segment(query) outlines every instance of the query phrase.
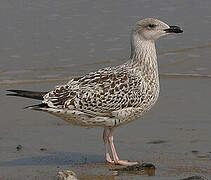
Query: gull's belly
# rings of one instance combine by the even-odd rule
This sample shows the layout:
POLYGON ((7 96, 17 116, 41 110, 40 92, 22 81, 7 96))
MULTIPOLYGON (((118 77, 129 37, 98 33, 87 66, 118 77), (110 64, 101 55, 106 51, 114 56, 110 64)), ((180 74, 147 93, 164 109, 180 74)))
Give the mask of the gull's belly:
POLYGON ((111 112, 110 116, 105 116, 97 114, 84 112, 79 110, 61 109, 57 109, 51 108, 46 111, 60 118, 73 125, 82 126, 95 126, 112 127, 119 126, 141 118, 145 113, 149 111, 156 102, 158 98, 159 94, 159 83, 155 84, 157 85, 153 85, 154 89, 148 86, 144 86, 147 87, 143 96, 139 96, 143 100, 137 99, 138 102, 142 102, 135 107, 128 107, 111 112))
POLYGON ((152 97, 147 101, 146 102, 148 103, 143 103, 140 107, 134 108, 135 107, 130 107, 115 111, 112 112, 110 117, 106 116, 98 116, 90 115, 90 114, 79 111, 73 110, 67 110, 63 109, 59 110, 54 110, 52 109, 48 112, 60 118, 73 125, 80 126, 92 127, 96 126, 109 127, 115 127, 126 124, 132 121, 140 119, 144 114, 150 110, 155 103, 158 97, 158 93, 157 91, 157 95, 152 97))

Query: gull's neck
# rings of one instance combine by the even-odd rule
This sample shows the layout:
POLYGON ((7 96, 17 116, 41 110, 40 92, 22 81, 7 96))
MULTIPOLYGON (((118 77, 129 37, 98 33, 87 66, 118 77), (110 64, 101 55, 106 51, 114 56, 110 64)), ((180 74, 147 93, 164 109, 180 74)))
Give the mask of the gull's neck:
POLYGON ((153 73, 154 75, 158 77, 158 71, 157 58, 155 46, 155 43, 152 39, 152 41, 139 37, 141 36, 133 32, 131 40, 131 57, 130 55, 132 65, 133 67, 137 67, 136 69, 140 70, 141 75, 148 75, 153 73))

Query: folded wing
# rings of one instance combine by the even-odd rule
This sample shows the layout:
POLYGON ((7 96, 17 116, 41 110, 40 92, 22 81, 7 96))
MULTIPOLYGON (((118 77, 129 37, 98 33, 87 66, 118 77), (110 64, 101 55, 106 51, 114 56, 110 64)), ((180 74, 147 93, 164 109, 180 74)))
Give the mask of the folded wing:
POLYGON ((136 76, 131 73, 128 73, 128 69, 124 67, 109 68, 105 68, 98 71, 94 73, 90 73, 82 77, 75 78, 73 79, 65 85, 57 86, 55 89, 44 96, 44 103, 48 104, 49 107, 59 108, 63 108, 72 109, 92 114, 100 115, 105 116, 111 116, 111 113, 118 110, 129 107, 137 107, 141 102, 141 97, 142 95, 140 89, 142 85, 142 80, 136 76))

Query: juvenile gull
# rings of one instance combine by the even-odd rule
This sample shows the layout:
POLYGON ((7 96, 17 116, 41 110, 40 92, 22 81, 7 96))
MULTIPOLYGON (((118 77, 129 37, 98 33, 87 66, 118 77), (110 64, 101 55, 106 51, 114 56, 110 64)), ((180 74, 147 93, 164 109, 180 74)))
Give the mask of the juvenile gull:
POLYGON ((103 137, 106 154, 105 152, 106 162, 123 165, 133 165, 137 163, 119 159, 113 141, 113 136, 112 134, 115 128, 119 126, 141 118, 146 112, 150 110, 157 100, 159 95, 159 81, 157 59, 155 45, 155 40, 162 36, 172 33, 180 33, 184 32, 177 26, 170 26, 159 20, 151 18, 147 18, 137 22, 131 34, 131 54, 129 60, 124 64, 114 67, 109 67, 101 69, 95 72, 91 72, 84 76, 78 77, 71 80, 65 85, 56 86, 54 90, 47 92, 37 92, 17 90, 8 90, 16 94, 7 94, 10 95, 32 98, 42 100, 42 103, 37 105, 27 107, 27 108, 47 112, 59 117, 68 122, 74 125, 83 126, 100 126, 104 128, 103 137), (112 159, 109 153, 109 144, 112 154, 112 159))

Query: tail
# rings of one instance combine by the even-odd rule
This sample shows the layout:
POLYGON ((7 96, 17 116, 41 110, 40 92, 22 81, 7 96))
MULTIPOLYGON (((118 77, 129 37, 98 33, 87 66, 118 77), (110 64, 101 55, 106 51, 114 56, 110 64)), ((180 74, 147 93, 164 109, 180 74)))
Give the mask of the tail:
POLYGON ((14 93, 5 94, 9 96, 16 96, 28 98, 40 100, 43 100, 44 95, 48 93, 49 92, 39 92, 33 91, 17 90, 8 90, 6 91, 12 92, 14 93))
MULTIPOLYGON (((5 95, 12 96, 16 96, 28 98, 40 100, 43 100, 44 95, 48 93, 49 92, 39 92, 33 91, 17 90, 6 90, 13 93, 7 94, 5 95)), ((28 109, 40 111, 48 111, 46 110, 50 107, 46 104, 44 103, 40 103, 42 104, 28 106, 23 109, 28 109)))
POLYGON ((47 104, 43 103, 40 103, 42 104, 28 106, 23 109, 29 109, 39 111, 47 111, 49 107, 47 104))

